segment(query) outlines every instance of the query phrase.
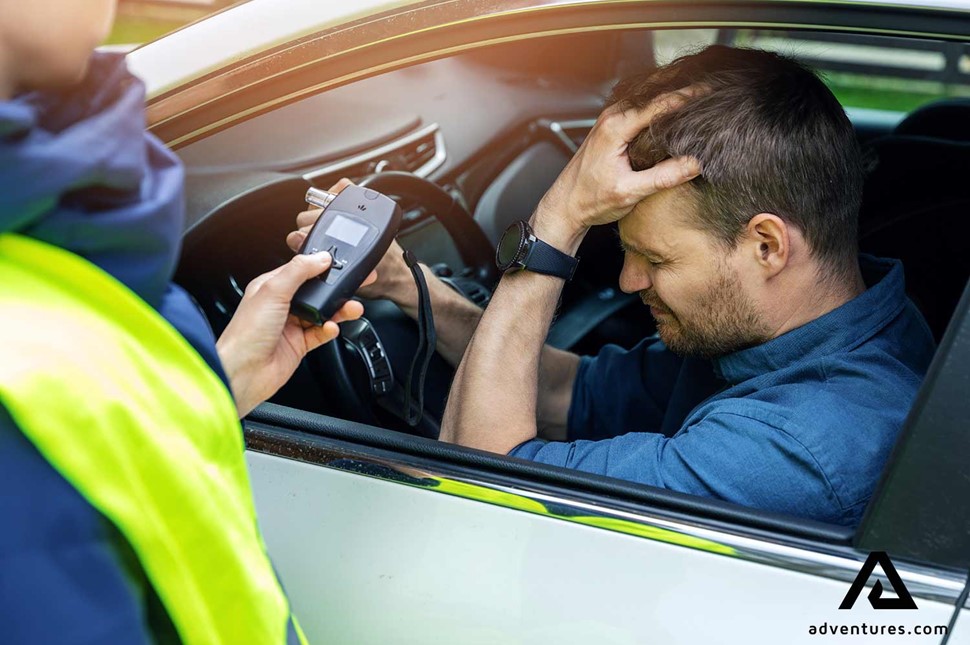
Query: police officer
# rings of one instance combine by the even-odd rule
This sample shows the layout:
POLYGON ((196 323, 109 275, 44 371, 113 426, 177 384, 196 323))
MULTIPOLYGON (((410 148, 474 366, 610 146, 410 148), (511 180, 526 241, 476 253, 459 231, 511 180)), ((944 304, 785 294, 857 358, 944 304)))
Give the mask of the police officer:
POLYGON ((329 255, 301 256, 250 284, 233 320, 217 343, 188 295, 171 283, 182 229, 183 175, 179 161, 144 129, 143 86, 126 71, 123 57, 91 53, 110 31, 115 0, 0 0, 0 639, 5 643, 294 643, 304 641, 267 556, 258 530, 244 459, 239 419, 287 381, 305 354, 338 335, 337 322, 361 316, 361 304, 352 301, 322 327, 307 329, 288 314, 290 300, 301 283, 329 268, 329 255))

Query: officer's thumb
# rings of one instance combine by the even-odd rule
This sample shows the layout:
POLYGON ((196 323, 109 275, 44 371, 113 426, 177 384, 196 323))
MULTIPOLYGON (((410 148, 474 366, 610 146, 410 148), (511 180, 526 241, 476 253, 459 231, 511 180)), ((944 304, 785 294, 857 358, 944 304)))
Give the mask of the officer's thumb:
POLYGON ((264 295, 278 302, 290 302, 299 288, 307 281, 320 275, 330 267, 332 259, 329 253, 325 251, 310 255, 296 255, 262 286, 259 291, 259 295, 264 295))

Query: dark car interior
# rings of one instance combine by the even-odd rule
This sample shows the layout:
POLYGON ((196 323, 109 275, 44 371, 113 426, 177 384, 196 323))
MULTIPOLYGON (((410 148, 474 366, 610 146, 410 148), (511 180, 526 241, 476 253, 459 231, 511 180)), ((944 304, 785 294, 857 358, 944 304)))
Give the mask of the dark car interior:
MULTIPOLYGON (((397 240, 467 298, 486 306, 497 275, 489 263, 500 234, 511 222, 528 217, 590 129, 614 81, 628 74, 656 66, 654 34, 648 31, 606 31, 506 43, 398 70, 337 88, 259 116, 177 150, 188 169, 188 224, 177 280, 193 294, 218 335, 226 325, 250 279, 285 262, 292 254, 285 244, 310 185, 326 189, 344 176, 398 198, 405 213, 397 240)), ((849 111, 872 164, 860 217, 860 248, 864 252, 903 260, 909 292, 939 342, 970 275, 970 254, 966 254, 970 184, 962 176, 970 165, 969 98, 933 100, 909 113, 876 114, 873 110, 849 111)), ((399 382, 387 396, 373 396, 366 354, 374 348, 370 336, 356 329, 310 355, 288 385, 272 401, 282 406, 434 439, 454 371, 440 356, 432 360, 425 388, 423 421, 415 428, 402 421, 403 393, 399 382)), ((621 293, 616 285, 622 259, 612 227, 591 230, 581 249, 578 273, 566 287, 548 343, 582 354, 594 354, 607 343, 629 347, 654 332, 653 321, 637 297, 621 293)), ((394 376, 407 374, 417 343, 417 325, 387 301, 365 301, 365 315, 394 376)))

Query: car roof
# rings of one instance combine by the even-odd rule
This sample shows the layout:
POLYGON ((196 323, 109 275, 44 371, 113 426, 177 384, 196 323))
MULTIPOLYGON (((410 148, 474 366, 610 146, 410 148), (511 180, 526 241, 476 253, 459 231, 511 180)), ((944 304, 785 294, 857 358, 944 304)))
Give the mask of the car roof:
MULTIPOLYGON (((432 2, 417 0, 356 0, 352 3, 329 0, 249 0, 207 17, 130 53, 128 59, 130 68, 146 82, 149 97, 161 94, 257 54, 313 34, 335 29, 347 24, 382 20, 391 15, 399 15, 420 7, 425 27, 472 20, 487 15, 519 13, 539 8, 622 4, 614 0, 494 0, 488 3, 447 0, 432 2)), ((931 11, 941 10, 970 12, 970 0, 841 0, 830 4, 841 7, 856 5, 860 7, 901 7, 931 11)), ((754 4, 792 5, 798 0, 762 0, 754 4)), ((640 0, 645 6, 658 0, 640 0)), ((725 1, 725 11, 729 11, 731 3, 725 1)))
POLYGON ((311 34, 334 28, 340 25, 413 5, 422 4, 420 0, 356 0, 349 2, 330 0, 250 0, 206 17, 132 52, 127 58, 130 69, 145 81, 150 96, 166 91, 250 56, 311 34))

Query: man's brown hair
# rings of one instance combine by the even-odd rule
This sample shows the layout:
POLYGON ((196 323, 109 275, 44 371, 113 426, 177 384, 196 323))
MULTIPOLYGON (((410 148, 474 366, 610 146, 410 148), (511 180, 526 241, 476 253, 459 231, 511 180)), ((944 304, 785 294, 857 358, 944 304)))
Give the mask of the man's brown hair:
POLYGON ((628 150, 633 170, 643 170, 670 156, 690 155, 701 161, 702 175, 689 183, 702 228, 712 233, 728 249, 734 248, 751 217, 762 212, 773 213, 800 230, 828 279, 841 280, 856 266, 858 217, 864 177, 862 155, 851 124, 839 102, 814 73, 791 59, 764 51, 713 46, 694 54, 682 57, 657 70, 622 80, 614 89, 610 101, 625 107, 644 107, 658 95, 696 85, 701 89, 681 107, 658 118, 631 142, 628 150))

